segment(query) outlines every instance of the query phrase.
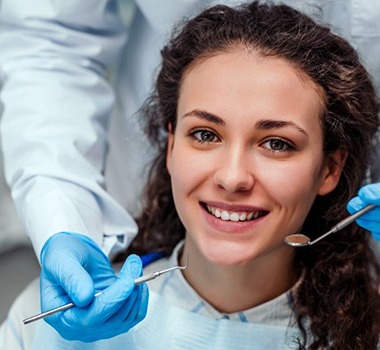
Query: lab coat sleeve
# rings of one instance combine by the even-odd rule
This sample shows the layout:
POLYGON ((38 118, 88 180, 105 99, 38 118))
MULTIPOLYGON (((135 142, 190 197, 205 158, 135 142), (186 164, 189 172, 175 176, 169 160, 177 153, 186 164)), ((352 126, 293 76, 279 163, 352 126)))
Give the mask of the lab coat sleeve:
POLYGON ((40 298, 40 294, 39 279, 35 279, 29 284, 15 300, 10 309, 6 319, 0 326, 0 350, 26 350, 31 349, 36 331, 39 322, 33 322, 27 325, 23 325, 23 320, 30 316, 38 314, 40 310, 39 302, 40 298))
POLYGON ((114 99, 113 91, 106 78, 108 70, 116 65, 118 56, 126 38, 125 28, 117 15, 117 4, 112 0, 1 0, 0 23, 0 61, 2 86, 1 101, 4 107, 1 123, 1 135, 4 155, 5 173, 19 215, 38 255, 43 245, 52 234, 63 231, 82 233, 89 236, 100 245, 107 254, 118 240, 117 235, 124 237, 123 244, 128 245, 137 231, 136 225, 132 218, 105 190, 103 172, 107 147, 107 125, 114 99))

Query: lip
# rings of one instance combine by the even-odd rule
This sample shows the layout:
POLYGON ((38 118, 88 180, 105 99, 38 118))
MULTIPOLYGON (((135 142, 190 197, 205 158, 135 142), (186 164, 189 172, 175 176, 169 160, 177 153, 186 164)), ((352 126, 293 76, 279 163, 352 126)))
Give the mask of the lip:
POLYGON ((244 205, 236 205, 217 202, 200 202, 200 207, 206 222, 211 228, 217 231, 222 232, 233 234, 241 234, 251 232, 258 225, 267 218, 270 211, 259 207, 255 207, 244 205), (265 215, 253 220, 247 221, 225 221, 215 217, 214 215, 210 214, 206 208, 206 204, 212 206, 225 210, 234 211, 263 211, 267 212, 265 215))

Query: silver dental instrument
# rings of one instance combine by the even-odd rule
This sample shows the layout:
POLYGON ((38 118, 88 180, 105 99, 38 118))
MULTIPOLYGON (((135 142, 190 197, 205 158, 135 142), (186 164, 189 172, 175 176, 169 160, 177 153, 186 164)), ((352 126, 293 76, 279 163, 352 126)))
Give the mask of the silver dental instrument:
POLYGON ((337 232, 347 226, 353 222, 358 218, 369 211, 377 206, 372 204, 367 206, 355 213, 347 217, 341 221, 333 227, 327 232, 321 236, 312 241, 308 236, 301 234, 296 234, 288 235, 285 239, 285 243, 290 246, 297 247, 301 247, 313 245, 331 234, 337 232))
MULTIPOLYGON (((181 270, 185 270, 188 266, 188 259, 186 255, 186 261, 184 266, 179 266, 181 265, 171 267, 163 270, 158 271, 144 275, 135 279, 134 280, 134 284, 137 285, 154 279, 161 275, 166 273, 177 269, 181 270)), ((30 317, 23 320, 24 325, 46 317, 59 312, 66 310, 75 306, 76 305, 72 302, 61 306, 47 311, 30 317)), ((99 291, 94 294, 94 298, 98 296, 103 292, 99 291)))

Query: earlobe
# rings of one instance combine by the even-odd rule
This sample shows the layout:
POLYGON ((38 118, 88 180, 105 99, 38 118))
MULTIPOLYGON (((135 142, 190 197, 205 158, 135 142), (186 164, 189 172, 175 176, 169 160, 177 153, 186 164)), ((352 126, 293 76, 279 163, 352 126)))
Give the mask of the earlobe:
POLYGON ((318 192, 319 195, 325 195, 333 191, 337 185, 340 179, 341 174, 347 157, 347 153, 341 150, 338 150, 326 158, 324 167, 323 172, 322 180, 320 188, 318 192))
POLYGON ((166 155, 166 167, 168 171, 169 174, 171 174, 171 161, 172 151, 174 144, 174 134, 172 129, 172 125, 173 124, 169 123, 168 128, 167 148, 166 155))

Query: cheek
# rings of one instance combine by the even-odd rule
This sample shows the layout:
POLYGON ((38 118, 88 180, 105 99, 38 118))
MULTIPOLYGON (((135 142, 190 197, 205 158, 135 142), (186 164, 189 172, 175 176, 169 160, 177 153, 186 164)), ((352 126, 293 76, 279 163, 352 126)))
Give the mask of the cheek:
POLYGON ((181 193, 186 194, 190 193, 193 189, 197 187, 199 183, 202 183, 207 175, 208 169, 209 167, 205 166, 205 162, 201 154, 187 151, 185 147, 181 147, 180 143, 174 145, 170 161, 172 185, 174 195, 177 196, 181 193))
POLYGON ((321 180, 320 175, 319 161, 314 162, 309 159, 303 161, 299 161, 292 163, 286 163, 278 165, 264 172, 261 181, 264 185, 268 193, 280 203, 284 205, 311 204, 314 200, 319 188, 321 180))
POLYGON ((198 199, 194 193, 198 193, 196 191, 207 179, 206 171, 200 157, 194 157, 190 152, 180 152, 180 147, 174 147, 171 159, 171 181, 173 197, 177 212, 183 224, 187 230, 195 224, 195 218, 197 217, 199 208, 198 199))

